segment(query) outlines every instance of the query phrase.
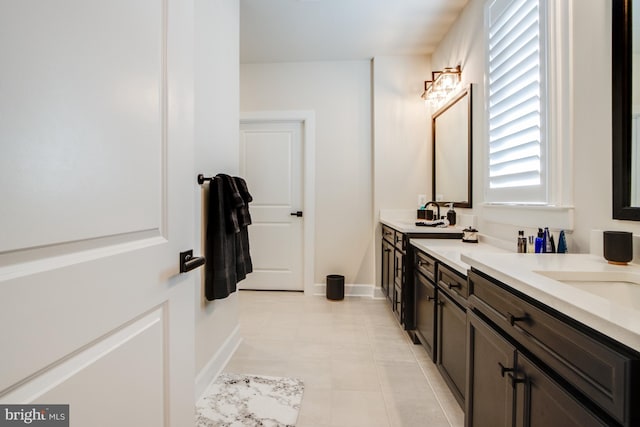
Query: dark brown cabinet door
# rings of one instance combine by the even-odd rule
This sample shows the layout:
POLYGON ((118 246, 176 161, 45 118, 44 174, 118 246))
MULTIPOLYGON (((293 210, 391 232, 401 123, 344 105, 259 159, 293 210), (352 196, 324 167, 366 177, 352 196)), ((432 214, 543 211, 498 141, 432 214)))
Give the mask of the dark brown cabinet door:
POLYGON ((401 252, 396 250, 394 253, 395 258, 394 279, 395 283, 399 286, 402 287, 404 280, 404 254, 401 252))
POLYGON ((468 312, 468 343, 469 347, 467 367, 469 371, 465 404, 466 410, 466 427, 499 427, 514 426, 514 389, 510 380, 511 370, 515 365, 515 348, 495 331, 491 329, 472 312, 468 312))
POLYGON ((402 291, 400 287, 396 284, 392 285, 393 290, 392 305, 392 309, 393 313, 400 323, 402 322, 402 291))
POLYGON ((522 427, 600 427, 606 425, 556 383, 528 359, 519 353, 518 358, 518 377, 523 382, 516 384, 517 406, 516 427, 522 427))
POLYGON ((391 300, 392 298, 393 277, 394 261, 394 249, 393 245, 386 240, 382 240, 382 274, 381 287, 384 294, 391 300))
POLYGON ((404 270, 404 255, 396 249, 394 252, 394 265, 393 276, 394 290, 393 310, 399 322, 402 324, 404 323, 403 310, 403 300, 404 270))
POLYGON ((436 312, 435 308, 436 304, 436 288, 429 280, 419 273, 415 273, 416 307, 415 318, 416 324, 416 333, 420 341, 435 362, 435 330, 436 312))
POLYGON ((437 321, 438 328, 437 339, 437 364, 440 371, 452 390, 454 395, 461 406, 464 406, 464 401, 466 377, 466 327, 467 320, 465 310, 460 307, 444 292, 439 290, 438 296, 437 321))

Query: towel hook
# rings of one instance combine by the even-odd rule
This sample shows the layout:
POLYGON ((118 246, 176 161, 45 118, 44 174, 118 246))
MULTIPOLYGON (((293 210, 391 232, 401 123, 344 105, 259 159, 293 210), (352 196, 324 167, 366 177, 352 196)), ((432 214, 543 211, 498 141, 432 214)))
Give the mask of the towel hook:
POLYGON ((201 185, 208 181, 212 181, 213 179, 213 177, 206 177, 202 174, 198 174, 197 179, 198 184, 201 185))

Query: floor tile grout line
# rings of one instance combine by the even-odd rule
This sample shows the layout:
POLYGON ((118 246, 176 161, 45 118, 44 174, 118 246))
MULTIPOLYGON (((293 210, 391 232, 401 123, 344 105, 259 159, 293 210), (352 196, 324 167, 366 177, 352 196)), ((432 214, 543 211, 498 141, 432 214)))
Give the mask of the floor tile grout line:
MULTIPOLYGON (((378 382, 378 386, 380 390, 385 407, 385 412, 387 416, 387 424, 392 427, 392 422, 390 415, 390 403, 386 395, 383 390, 381 379, 380 371, 378 362, 374 359, 374 363, 376 370, 376 374, 378 382)), ((373 353, 373 348, 372 337, 368 330, 367 332, 367 339, 370 348, 373 353)), ((399 325, 396 323, 394 323, 395 327, 399 329, 399 325)))
MULTIPOLYGON (((412 346, 411 351, 416 362, 427 382, 446 419, 450 426, 454 427, 452 420, 451 420, 447 410, 445 410, 444 406, 437 393, 428 375, 422 365, 418 360, 418 357, 412 346)), ((406 338, 411 341, 409 337, 406 338)), ((416 345, 421 345, 420 343, 416 345)))
MULTIPOLYGON (((429 377, 419 361, 418 360, 418 356, 414 350, 414 346, 422 344, 414 344, 406 331, 402 329, 401 325, 394 321, 394 325, 404 333, 404 339, 408 344, 414 360, 423 374, 440 408, 450 426, 453 427, 453 423, 448 413, 445 409, 429 377)), ((385 398, 385 405, 387 404, 385 398)), ((383 398, 384 400, 384 393, 383 398)))

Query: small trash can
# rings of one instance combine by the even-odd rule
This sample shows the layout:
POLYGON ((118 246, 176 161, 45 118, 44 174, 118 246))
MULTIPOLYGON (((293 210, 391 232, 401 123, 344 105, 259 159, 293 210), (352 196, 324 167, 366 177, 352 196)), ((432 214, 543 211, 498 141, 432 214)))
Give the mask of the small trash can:
POLYGON ((340 300, 344 299, 344 276, 332 274, 326 277, 326 298, 330 300, 340 300))

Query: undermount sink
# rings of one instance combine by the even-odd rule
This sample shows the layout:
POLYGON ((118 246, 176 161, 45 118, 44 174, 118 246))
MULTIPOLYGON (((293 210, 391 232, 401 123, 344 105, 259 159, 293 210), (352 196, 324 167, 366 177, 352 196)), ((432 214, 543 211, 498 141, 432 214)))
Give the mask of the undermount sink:
POLYGON ((582 290, 632 308, 636 309, 640 309, 640 273, 636 272, 616 271, 536 271, 534 272, 546 277, 581 289, 582 290))
POLYGON ((636 285, 640 285, 640 273, 636 272, 620 271, 535 271, 535 273, 542 275, 551 279, 563 282, 571 282, 577 284, 583 284, 587 285, 592 284, 626 283, 636 285))

